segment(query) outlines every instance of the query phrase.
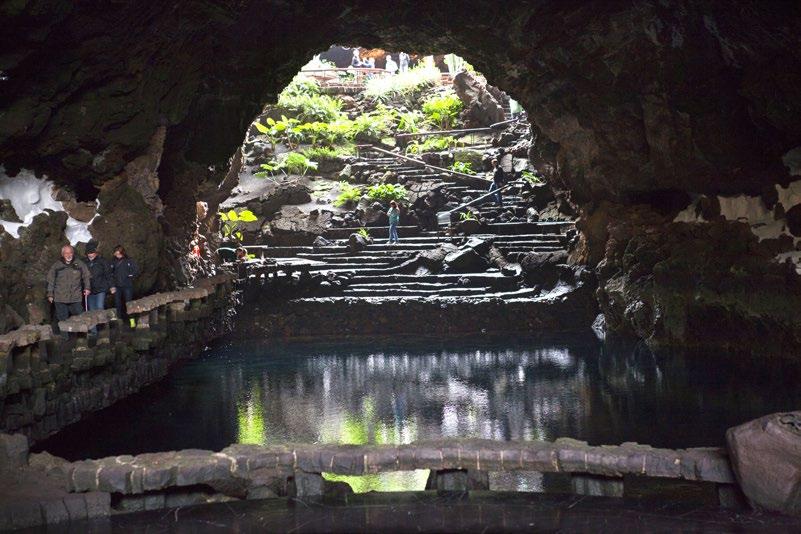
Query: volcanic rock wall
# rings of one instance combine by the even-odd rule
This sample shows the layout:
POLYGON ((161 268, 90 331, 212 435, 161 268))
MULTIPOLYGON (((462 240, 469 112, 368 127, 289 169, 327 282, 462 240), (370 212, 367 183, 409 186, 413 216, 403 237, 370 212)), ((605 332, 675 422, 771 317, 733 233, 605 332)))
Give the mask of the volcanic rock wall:
MULTIPOLYGON (((801 78, 801 5, 778 1, 706 2, 686 0, 586 3, 539 0, 508 2, 427 2, 403 0, 384 5, 365 0, 314 2, 212 0, 174 4, 131 0, 113 4, 58 1, 9 3, 0 8, 7 29, 0 38, 4 53, 0 61, 0 161, 11 176, 22 167, 46 174, 57 184, 71 187, 78 201, 91 201, 110 179, 122 180, 141 195, 150 212, 138 212, 136 220, 156 220, 159 230, 143 225, 148 251, 160 242, 160 285, 187 281, 204 263, 188 255, 190 241, 197 238, 198 190, 214 191, 253 118, 312 54, 335 42, 418 52, 454 52, 464 57, 490 80, 523 104, 533 125, 532 159, 553 186, 567 193, 580 211, 583 244, 573 258, 603 271, 602 282, 629 279, 624 289, 602 288, 599 297, 612 330, 635 333, 653 344, 683 343, 695 329, 701 337, 710 325, 699 318, 716 316, 734 331, 742 327, 796 343, 796 322, 784 315, 777 321, 766 300, 775 296, 781 309, 791 307, 796 273, 776 274, 775 257, 793 249, 787 240, 767 250, 733 222, 672 222, 691 203, 691 195, 761 195, 792 182, 791 164, 801 145, 801 104, 796 96, 801 78), (660 275, 654 258, 674 257, 687 247, 675 272, 694 272, 715 297, 696 298, 660 275), (736 289, 719 285, 726 272, 748 272, 748 282, 736 289), (710 264, 702 251, 722 248, 725 256, 710 264), (747 291, 761 293, 764 304, 743 300, 747 291), (149 164, 128 166, 143 156, 149 164), (686 312, 691 297, 694 312, 686 312)), ((12 308, 24 316, 21 297, 12 308)), ((786 206, 789 222, 799 215, 786 206)))

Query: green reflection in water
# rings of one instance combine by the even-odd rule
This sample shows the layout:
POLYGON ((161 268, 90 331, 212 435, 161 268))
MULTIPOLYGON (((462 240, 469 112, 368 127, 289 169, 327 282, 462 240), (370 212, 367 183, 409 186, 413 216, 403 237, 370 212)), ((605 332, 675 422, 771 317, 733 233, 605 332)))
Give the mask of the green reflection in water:
POLYGON ((323 477, 327 480, 332 481, 339 481, 348 483, 355 493, 364 493, 372 491, 379 491, 383 492, 392 491, 420 491, 425 489, 426 482, 429 474, 429 470, 423 469, 424 470, 402 471, 356 476, 351 476, 339 475, 328 473, 323 473, 323 477))
POLYGON ((265 432, 264 411, 262 404, 262 398, 260 388, 257 382, 251 384, 249 395, 237 403, 237 418, 238 422, 237 439, 238 443, 245 444, 264 444, 266 440, 265 432))

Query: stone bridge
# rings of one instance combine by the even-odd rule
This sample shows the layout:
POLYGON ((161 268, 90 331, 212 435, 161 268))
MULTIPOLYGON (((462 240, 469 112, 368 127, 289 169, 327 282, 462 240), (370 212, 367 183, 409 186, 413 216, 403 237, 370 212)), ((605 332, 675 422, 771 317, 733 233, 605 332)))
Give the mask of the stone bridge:
POLYGON ((135 321, 135 328, 131 329, 116 317, 116 310, 102 310, 84 313, 59 322, 59 330, 68 333, 68 339, 55 335, 50 325, 26 325, 0 337, 0 432, 23 433, 33 442, 44 439, 66 426, 79 420, 83 414, 104 408, 165 376, 173 363, 179 359, 194 356, 210 341, 226 331, 230 308, 231 276, 223 274, 200 280, 193 287, 177 291, 155 294, 127 303, 127 311, 135 321), (89 331, 95 327, 98 333, 96 340, 89 336, 89 331))
POLYGON ((447 491, 492 490, 489 473, 536 472, 569 477, 574 494, 622 496, 624 480, 628 476, 665 478, 714 484, 718 488, 722 504, 729 505, 738 491, 725 448, 663 449, 632 443, 615 446, 590 446, 585 442, 564 438, 552 442, 542 441, 445 440, 398 445, 232 445, 220 451, 189 450, 117 456, 101 459, 69 462, 46 453, 28 454, 24 436, 0 435, 0 463, 5 460, 41 479, 40 486, 50 486, 49 491, 37 499, 0 506, 0 525, 24 526, 131 511, 149 510, 212 502, 285 496, 304 498, 341 497, 352 491, 344 483, 325 480, 322 474, 361 475, 423 469, 431 470, 426 489, 447 491), (74 505, 75 498, 83 501, 83 507, 74 505))

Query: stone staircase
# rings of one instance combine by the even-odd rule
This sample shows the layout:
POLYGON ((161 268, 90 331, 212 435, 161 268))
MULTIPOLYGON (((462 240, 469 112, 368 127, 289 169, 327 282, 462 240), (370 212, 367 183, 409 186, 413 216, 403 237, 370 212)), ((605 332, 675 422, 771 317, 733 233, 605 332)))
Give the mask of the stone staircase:
MULTIPOLYGON (((303 271, 312 276, 323 275, 329 280, 340 280, 335 283, 322 282, 322 289, 295 301, 311 302, 318 299, 388 299, 400 297, 422 299, 479 298, 515 299, 536 296, 536 289, 526 287, 520 271, 505 273, 490 264, 479 272, 432 272, 415 262, 419 254, 449 245, 455 250, 468 239, 462 235, 452 235, 452 228, 425 230, 417 226, 399 226, 400 243, 388 243, 388 227, 366 227, 372 241, 361 250, 354 252, 348 246, 349 235, 360 232, 360 227, 332 227, 322 235, 329 243, 322 246, 289 246, 273 247, 251 246, 247 249, 258 257, 275 259, 279 271, 283 263, 287 265, 286 273, 296 272, 299 262, 303 264, 303 271)), ((520 193, 525 182, 517 182, 503 193, 503 207, 496 206, 494 197, 486 198, 489 180, 479 176, 473 177, 457 175, 444 169, 434 169, 391 156, 368 157, 363 156, 351 165, 351 171, 363 177, 395 173, 393 181, 411 188, 426 183, 439 189, 447 198, 459 200, 460 204, 451 201, 452 220, 458 221, 458 213, 468 205, 486 221, 474 237, 488 241, 506 257, 518 258, 522 254, 566 250, 573 225, 572 221, 526 221, 527 202, 520 193)))

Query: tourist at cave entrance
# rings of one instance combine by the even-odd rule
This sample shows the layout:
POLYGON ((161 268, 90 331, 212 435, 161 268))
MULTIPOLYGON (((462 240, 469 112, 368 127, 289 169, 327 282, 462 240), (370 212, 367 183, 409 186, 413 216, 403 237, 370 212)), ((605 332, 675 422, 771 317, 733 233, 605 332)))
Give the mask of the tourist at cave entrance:
POLYGON ((386 57, 385 70, 394 75, 398 70, 398 65, 392 58, 390 54, 387 54, 386 57))
MULTIPOLYGON (((86 265, 90 273, 90 279, 91 291, 87 298, 87 306, 88 310, 105 310, 106 292, 115 293, 113 268, 110 261, 100 255, 97 251, 97 243, 91 240, 86 246, 86 265)), ((90 335, 97 335, 97 330, 94 326, 90 331, 90 335)))
POLYGON ((114 274, 114 282, 116 289, 115 296, 115 300, 118 317, 122 319, 124 323, 128 323, 128 317, 126 307, 126 303, 133 299, 133 282, 139 273, 139 268, 133 259, 128 256, 125 250, 121 245, 117 245, 114 250, 113 254, 115 259, 113 260, 114 274))
MULTIPOLYGON (((61 248, 61 259, 55 262, 50 268, 47 274, 47 297, 49 302, 54 304, 57 321, 67 320, 70 316, 79 314, 84 311, 82 300, 90 294, 91 282, 90 272, 85 264, 74 257, 74 248, 68 244, 61 248)), ((65 331, 62 336, 67 337, 65 331)))
POLYGON ((399 72, 404 73, 408 71, 410 56, 404 52, 399 52, 399 72))
POLYGON ((492 162, 493 173, 492 182, 488 190, 490 192, 495 191, 495 198, 499 207, 503 207, 500 189, 506 180, 506 176, 504 170, 499 164, 497 159, 493 159, 492 162))
POLYGON ((396 201, 392 200, 390 203, 390 207, 387 213, 389 220, 389 243, 397 243, 399 239, 398 238, 398 227, 400 215, 400 211, 398 205, 396 201))

